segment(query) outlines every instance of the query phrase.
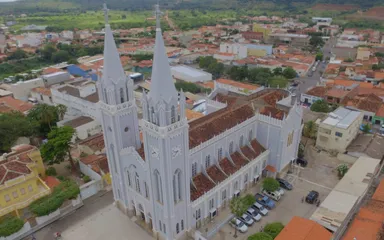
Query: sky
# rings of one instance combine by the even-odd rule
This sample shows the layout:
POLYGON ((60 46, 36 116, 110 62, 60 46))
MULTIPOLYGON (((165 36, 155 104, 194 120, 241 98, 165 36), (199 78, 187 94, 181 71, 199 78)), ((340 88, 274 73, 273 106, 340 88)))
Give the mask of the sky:
POLYGON ((17 0, 0 0, 0 2, 12 2, 17 0))

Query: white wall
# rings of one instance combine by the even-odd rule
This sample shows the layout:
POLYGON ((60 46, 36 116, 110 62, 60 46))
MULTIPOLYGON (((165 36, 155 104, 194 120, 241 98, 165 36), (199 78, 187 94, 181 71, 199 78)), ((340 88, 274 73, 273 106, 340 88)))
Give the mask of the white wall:
POLYGON ((322 100, 323 98, 315 96, 310 95, 303 93, 302 92, 300 99, 300 100, 303 104, 306 100, 307 98, 307 102, 310 104, 314 104, 313 103, 319 100, 322 100))
POLYGON ((38 87, 44 87, 44 82, 42 78, 38 78, 34 79, 25 81, 21 81, 11 85, 9 91, 11 91, 13 94, 14 98, 19 99, 25 101, 27 101, 30 95, 32 89, 38 87))
POLYGON ((52 97, 45 95, 35 92, 32 91, 31 93, 31 97, 36 99, 38 103, 42 103, 50 105, 53 105, 52 97))
POLYGON ((102 130, 101 124, 96 121, 91 121, 91 122, 84 124, 76 128, 75 127, 76 132, 76 136, 81 140, 83 140, 89 137, 90 136, 100 133, 102 130))

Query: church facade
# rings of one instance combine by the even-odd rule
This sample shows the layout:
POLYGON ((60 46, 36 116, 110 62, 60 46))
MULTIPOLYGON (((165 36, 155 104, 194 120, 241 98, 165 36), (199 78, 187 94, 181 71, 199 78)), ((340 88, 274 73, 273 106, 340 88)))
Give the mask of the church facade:
POLYGON ((295 98, 287 91, 279 89, 264 89, 250 95, 242 95, 218 88, 211 93, 207 102, 220 102, 222 107, 196 120, 188 122, 185 115, 186 101, 184 93, 175 89, 166 53, 160 26, 160 12, 157 5, 156 12, 156 36, 151 83, 151 90, 148 94, 143 93, 142 103, 143 119, 139 121, 133 91, 133 81, 125 75, 113 37, 112 31, 107 21, 105 28, 104 64, 102 76, 97 83, 100 109, 106 149, 112 180, 113 195, 117 206, 128 215, 134 215, 146 222, 156 235, 163 239, 179 239, 188 231, 202 226, 206 219, 214 218, 222 206, 228 205, 228 201, 241 193, 264 176, 282 171, 296 158, 302 129, 302 111, 295 98), (140 141, 140 130, 143 136, 140 141))

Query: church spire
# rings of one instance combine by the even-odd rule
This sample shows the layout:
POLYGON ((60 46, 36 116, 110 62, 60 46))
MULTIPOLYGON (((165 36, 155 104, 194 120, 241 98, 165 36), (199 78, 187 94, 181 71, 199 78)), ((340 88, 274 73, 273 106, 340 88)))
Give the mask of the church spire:
POLYGON ((116 46, 111 28, 108 19, 108 15, 109 9, 107 9, 107 6, 104 2, 103 8, 105 19, 105 27, 104 50, 104 63, 102 79, 102 83, 106 85, 110 85, 112 83, 117 84, 119 81, 127 79, 121 63, 119 54, 116 46))
POLYGON ((154 104, 158 103, 162 100, 168 101, 173 98, 177 99, 178 95, 173 80, 170 69, 162 35, 160 24, 160 19, 162 14, 160 11, 158 3, 155 8, 156 24, 156 36, 154 52, 154 58, 152 70, 151 83, 151 90, 148 95, 149 98, 153 100, 154 104))

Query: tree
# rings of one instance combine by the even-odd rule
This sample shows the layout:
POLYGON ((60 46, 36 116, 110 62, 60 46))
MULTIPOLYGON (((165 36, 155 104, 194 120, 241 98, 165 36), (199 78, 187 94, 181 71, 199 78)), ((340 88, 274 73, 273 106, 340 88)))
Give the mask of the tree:
POLYGON ((274 76, 269 79, 268 81, 268 85, 273 88, 284 88, 288 85, 288 81, 285 77, 280 75, 281 76, 277 75, 279 76, 274 76))
POLYGON ((309 121, 304 124, 303 134, 305 137, 312 138, 312 139, 316 138, 317 132, 317 127, 316 123, 312 121, 309 121))
POLYGON ((18 49, 10 55, 7 59, 8 60, 19 60, 25 58, 29 57, 28 56, 26 52, 21 49, 18 49))
POLYGON ((50 61, 52 60, 52 56, 57 50, 52 44, 48 44, 46 45, 45 45, 43 49, 40 50, 41 56, 44 60, 50 61))
POLYGON ((247 240, 273 240, 273 238, 268 234, 263 232, 259 232, 255 234, 254 234, 250 236, 249 236, 247 240))
POLYGON ((322 52, 318 52, 316 55, 316 56, 315 60, 318 61, 322 61, 323 59, 324 54, 322 52))
MULTIPOLYGON (((46 136, 51 129, 52 131, 52 126, 55 126, 57 122, 59 119, 58 112, 58 108, 45 104, 38 104, 33 107, 29 112, 27 116, 27 118, 40 123, 40 133, 42 136, 46 136)), ((62 111, 62 107, 60 107, 60 111, 62 111)))
POLYGON ((310 39, 309 43, 312 47, 313 49, 318 48, 324 46, 325 43, 323 39, 321 38, 323 37, 317 36, 312 36, 310 39))
MULTIPOLYGON (((247 207, 244 202, 241 198, 236 197, 231 200, 230 205, 231 212, 237 217, 241 217, 247 209, 247 207)), ((234 238, 235 237, 236 239, 237 235, 237 228, 235 228, 234 238)))
POLYGON ((126 15, 124 14, 120 17, 122 17, 122 19, 126 19, 126 15))
POLYGON ((69 53, 68 52, 63 50, 59 50, 59 51, 52 54, 52 61, 55 63, 59 63, 69 61, 67 60, 71 59, 71 57, 69 53))
POLYGON ((278 67, 273 69, 273 73, 275 76, 280 75, 284 74, 283 73, 283 71, 281 67, 278 67))
POLYGON ((66 62, 69 64, 78 64, 78 62, 76 58, 71 58, 73 59, 70 59, 66 62))
POLYGON ((364 124, 362 128, 362 131, 365 133, 370 133, 371 132, 371 128, 369 124, 364 124))
POLYGON ((65 114, 67 110, 67 107, 64 105, 60 104, 56 106, 55 105, 57 115, 59 116, 57 117, 61 120, 63 120, 65 114))
POLYGON ((287 78, 288 79, 292 79, 296 77, 297 77, 297 73, 293 68, 289 67, 285 68, 283 72, 283 76, 287 78))
POLYGON ((276 191, 280 186, 279 182, 275 179, 270 177, 268 177, 263 180, 263 189, 264 189, 270 192, 276 191))
POLYGON ((310 110, 316 112, 322 112, 326 113, 330 112, 330 108, 328 104, 328 103, 323 100, 318 100, 316 101, 311 105, 310 110))
POLYGON ((256 200, 255 196, 251 194, 248 194, 242 198, 242 200, 246 206, 247 209, 253 205, 256 201, 256 200))
POLYGON ((304 150, 305 148, 303 144, 301 142, 299 145, 298 152, 298 156, 299 158, 303 158, 304 156, 304 150))
POLYGON ((279 233, 283 230, 284 226, 281 222, 275 222, 267 224, 266 225, 264 228, 264 232, 271 236, 273 239, 276 238, 279 233))
POLYGON ((71 165, 73 171, 77 171, 77 168, 72 157, 70 153, 71 147, 71 141, 75 131, 72 127, 68 126, 61 127, 57 127, 53 128, 51 132, 49 132, 48 137, 48 141, 42 145, 41 150, 41 154, 44 160, 49 165, 57 164, 63 162, 67 157, 71 165))

